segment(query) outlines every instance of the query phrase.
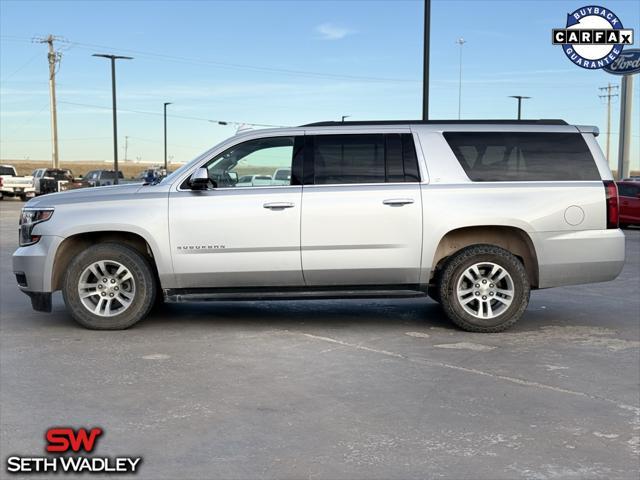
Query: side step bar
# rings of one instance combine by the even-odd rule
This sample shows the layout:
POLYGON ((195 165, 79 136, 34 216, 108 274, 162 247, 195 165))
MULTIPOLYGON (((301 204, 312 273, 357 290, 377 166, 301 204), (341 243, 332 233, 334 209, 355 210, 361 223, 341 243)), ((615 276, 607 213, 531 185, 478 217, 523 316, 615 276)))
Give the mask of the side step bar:
POLYGON ((413 298, 426 296, 426 292, 413 288, 409 285, 402 288, 353 288, 349 287, 342 289, 335 288, 279 289, 270 290, 264 289, 230 289, 226 288, 210 289, 167 289, 163 290, 165 302, 170 303, 213 301, 242 301, 320 299, 356 299, 379 298, 413 298))

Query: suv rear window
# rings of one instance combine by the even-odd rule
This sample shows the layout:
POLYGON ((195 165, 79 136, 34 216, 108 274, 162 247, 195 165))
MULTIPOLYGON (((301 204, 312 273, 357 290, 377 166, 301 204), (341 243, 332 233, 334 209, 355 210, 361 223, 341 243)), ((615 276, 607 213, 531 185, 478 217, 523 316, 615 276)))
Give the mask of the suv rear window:
POLYGON ((575 133, 496 132, 445 132, 443 135, 469 178, 473 181, 485 182, 496 181, 577 181, 600 180, 600 176, 593 158, 581 134, 575 133))

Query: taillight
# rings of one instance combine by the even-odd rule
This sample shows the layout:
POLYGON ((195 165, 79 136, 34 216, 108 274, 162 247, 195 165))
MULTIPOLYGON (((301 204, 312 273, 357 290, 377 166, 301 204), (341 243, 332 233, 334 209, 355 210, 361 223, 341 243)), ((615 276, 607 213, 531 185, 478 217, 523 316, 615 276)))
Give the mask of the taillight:
POLYGON ((610 180, 605 180, 604 182, 606 197, 607 229, 617 229, 619 226, 619 207, 617 186, 615 182, 610 180))

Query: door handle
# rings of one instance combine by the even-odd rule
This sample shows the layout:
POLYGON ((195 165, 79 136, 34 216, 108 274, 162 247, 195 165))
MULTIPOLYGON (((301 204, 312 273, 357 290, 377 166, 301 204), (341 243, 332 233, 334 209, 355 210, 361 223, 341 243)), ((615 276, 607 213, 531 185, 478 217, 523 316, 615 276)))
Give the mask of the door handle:
POLYGON ((385 205, 389 205, 393 206, 396 205, 401 206, 407 204, 413 204, 414 200, 410 198, 396 198, 392 199, 387 199, 382 202, 385 205))
POLYGON ((270 203, 265 203, 263 206, 264 208, 273 210, 290 208, 294 207, 294 204, 289 202, 272 202, 270 203))

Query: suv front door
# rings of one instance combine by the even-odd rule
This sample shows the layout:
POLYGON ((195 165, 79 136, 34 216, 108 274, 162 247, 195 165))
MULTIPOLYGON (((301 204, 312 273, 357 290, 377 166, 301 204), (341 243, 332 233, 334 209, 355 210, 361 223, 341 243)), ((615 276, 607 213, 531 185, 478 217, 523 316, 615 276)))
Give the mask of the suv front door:
POLYGON ((304 186, 301 233, 302 264, 306 284, 310 286, 355 285, 394 285, 419 284, 422 237, 422 213, 418 166, 412 135, 407 133, 371 134, 308 135, 304 167, 304 186))
POLYGON ((300 216, 302 196, 300 181, 294 176, 288 185, 274 185, 266 181, 255 184, 237 182, 242 176, 271 175, 277 168, 292 168, 293 163, 302 161, 302 138, 289 135, 249 140, 233 146, 205 163, 213 186, 207 190, 191 190, 186 180, 169 195, 169 229, 174 270, 178 288, 304 286, 300 254, 300 216))

